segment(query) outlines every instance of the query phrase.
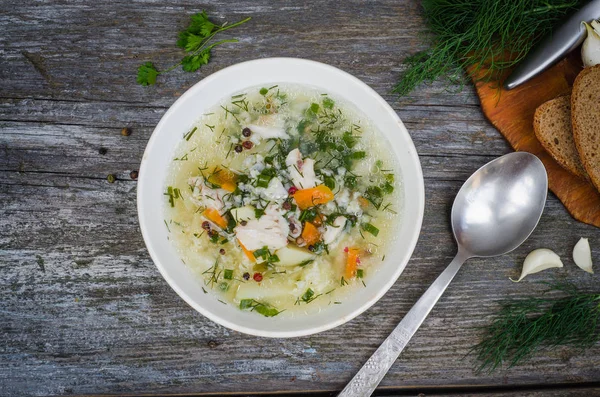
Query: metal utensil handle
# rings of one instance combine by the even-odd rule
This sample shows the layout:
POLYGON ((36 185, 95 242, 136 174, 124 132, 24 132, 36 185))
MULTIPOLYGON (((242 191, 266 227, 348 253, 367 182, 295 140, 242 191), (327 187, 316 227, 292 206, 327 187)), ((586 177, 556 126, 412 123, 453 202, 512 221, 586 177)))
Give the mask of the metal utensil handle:
POLYGON ((343 397, 362 397, 371 395, 414 334, 442 295, 465 261, 470 257, 459 251, 453 260, 421 297, 406 315, 394 330, 363 366, 338 396, 343 397))
POLYGON ((524 61, 519 64, 505 82, 504 87, 508 90, 512 89, 544 71, 556 63, 563 57, 582 43, 586 36, 585 33, 586 29, 582 26, 581 21, 589 22, 594 19, 600 18, 600 0, 591 0, 580 9, 565 19, 559 28, 547 36, 529 53, 524 61))

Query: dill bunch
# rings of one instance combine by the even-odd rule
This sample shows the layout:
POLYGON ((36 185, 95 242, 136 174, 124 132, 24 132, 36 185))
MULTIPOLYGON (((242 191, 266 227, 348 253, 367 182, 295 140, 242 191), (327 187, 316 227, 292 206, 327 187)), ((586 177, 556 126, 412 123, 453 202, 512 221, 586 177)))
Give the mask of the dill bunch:
POLYGON ((552 29, 554 24, 568 13, 578 8, 587 1, 584 0, 422 0, 422 7, 429 29, 434 37, 430 48, 412 55, 403 61, 406 67, 393 91, 403 96, 407 94, 423 82, 431 82, 444 75, 452 79, 463 78, 463 70, 468 70, 469 77, 477 76, 478 79, 489 81, 503 71, 513 66, 523 59, 537 41, 552 29))
POLYGON ((488 326, 484 327, 484 334, 480 343, 471 348, 480 364, 477 370, 491 372, 506 362, 511 367, 528 358, 540 348, 562 345, 569 345, 578 347, 582 349, 594 345, 600 338, 600 333, 598 329, 598 322, 600 314, 600 294, 583 293, 571 284, 552 283, 550 290, 561 291, 567 295, 558 299, 549 297, 520 299, 504 302, 499 312, 488 326))

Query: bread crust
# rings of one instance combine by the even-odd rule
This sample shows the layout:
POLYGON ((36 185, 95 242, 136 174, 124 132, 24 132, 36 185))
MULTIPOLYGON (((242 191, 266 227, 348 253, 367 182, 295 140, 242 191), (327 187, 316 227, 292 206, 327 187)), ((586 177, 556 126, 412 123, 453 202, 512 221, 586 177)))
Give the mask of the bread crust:
POLYGON ((539 106, 535 111, 533 124, 534 128, 534 132, 538 140, 544 148, 559 165, 577 176, 585 179, 589 178, 580 159, 572 137, 571 118, 571 102, 570 95, 564 95, 548 101, 539 106))
POLYGON ((583 165, 596 189, 600 192, 600 65, 589 67, 582 70, 575 80, 571 96, 571 120, 575 144, 583 165))

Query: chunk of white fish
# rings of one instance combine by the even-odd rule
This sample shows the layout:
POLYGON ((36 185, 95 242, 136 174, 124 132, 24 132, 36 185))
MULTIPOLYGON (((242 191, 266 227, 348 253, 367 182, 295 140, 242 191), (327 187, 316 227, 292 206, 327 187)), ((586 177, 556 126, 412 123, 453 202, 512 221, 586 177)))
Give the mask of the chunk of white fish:
POLYGON ((558 255, 551 250, 543 248, 541 249, 536 249, 528 254, 524 261, 521 275, 518 280, 511 279, 511 281, 518 282, 528 275, 536 273, 551 268, 559 268, 564 266, 558 255))
POLYGON ((289 139, 289 136, 281 126, 275 125, 270 126, 266 125, 260 125, 252 124, 248 126, 252 132, 252 133, 256 135, 262 139, 274 139, 278 138, 285 139, 289 139))
POLYGON ((315 161, 310 158, 303 159, 299 149, 291 150, 286 158, 286 165, 292 181, 295 187, 299 189, 313 188, 322 182, 316 178, 314 167, 315 161))
POLYGON ((329 245, 336 241, 342 233, 346 224, 347 218, 343 216, 339 216, 334 220, 333 225, 326 225, 325 230, 323 234, 323 242, 329 245))
POLYGON ((188 184, 194 188, 190 199, 197 205, 201 207, 212 208, 221 211, 224 207, 223 197, 229 193, 223 189, 212 189, 205 184, 204 178, 200 177, 193 177, 188 180, 188 184))
POLYGON ((287 237, 290 231, 288 222, 274 206, 268 206, 263 215, 258 219, 250 220, 243 226, 240 224, 234 228, 235 235, 247 250, 254 251, 266 246, 271 250, 275 250, 286 246, 288 242, 287 237))
POLYGON ((270 201, 280 202, 285 200, 288 196, 288 193, 281 181, 278 177, 275 177, 270 180, 268 187, 263 190, 262 195, 264 198, 270 201))
POLYGON ((587 238, 580 238, 580 239, 573 249, 573 259, 576 265, 583 270, 589 273, 593 274, 592 263, 591 249, 587 238))

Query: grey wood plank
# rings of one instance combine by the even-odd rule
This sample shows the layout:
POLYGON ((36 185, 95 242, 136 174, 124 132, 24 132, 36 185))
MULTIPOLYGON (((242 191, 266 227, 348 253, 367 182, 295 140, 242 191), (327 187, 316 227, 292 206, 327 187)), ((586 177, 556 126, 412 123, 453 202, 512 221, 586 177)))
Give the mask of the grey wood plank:
MULTIPOLYGON (((453 257, 455 248, 450 231, 448 215, 452 200, 465 178, 485 162, 510 150, 505 141, 483 118, 473 89, 444 91, 443 82, 423 87, 402 100, 390 94, 404 56, 425 46, 417 1, 338 2, 324 1, 258 1, 160 2, 153 0, 129 2, 50 1, 24 2, 5 0, 0 5, 0 131, 0 339, 0 395, 55 395, 108 393, 236 393, 340 390, 453 257), (422 235, 410 263, 400 280, 373 308, 346 325, 324 333, 304 338, 267 340, 243 335, 212 323, 187 306, 165 283, 149 258, 138 229, 135 204, 136 184, 127 175, 138 167, 145 144, 159 118, 181 93, 206 75, 242 60, 270 56, 296 56, 325 62, 351 72, 381 93, 402 117, 419 151, 425 176, 427 203, 422 235), (251 15, 254 20, 232 33, 241 43, 217 49, 210 64, 197 73, 173 72, 153 87, 137 87, 134 73, 141 60, 154 60, 160 67, 177 61, 181 54, 173 45, 177 32, 201 5, 218 18, 231 21, 251 15), (121 137, 120 128, 132 127, 132 136, 121 137), (104 178, 112 172, 120 178, 112 185, 104 178)), ((598 345, 583 353, 571 348, 547 349, 521 367, 489 374, 473 373, 473 358, 465 355, 478 338, 477 327, 485 324, 505 296, 527 296, 542 288, 533 281, 550 280, 555 275, 594 290, 598 278, 582 272, 570 260, 570 251, 580 235, 589 237, 593 247, 600 241, 599 230, 574 221, 551 194, 543 219, 532 237, 514 253, 500 258, 473 260, 465 267, 382 383, 382 388, 448 390, 452 387, 570 384, 599 381, 598 345), (507 279, 518 274, 524 255, 538 247, 551 247, 565 259, 565 268, 542 273, 519 285, 507 279)))

